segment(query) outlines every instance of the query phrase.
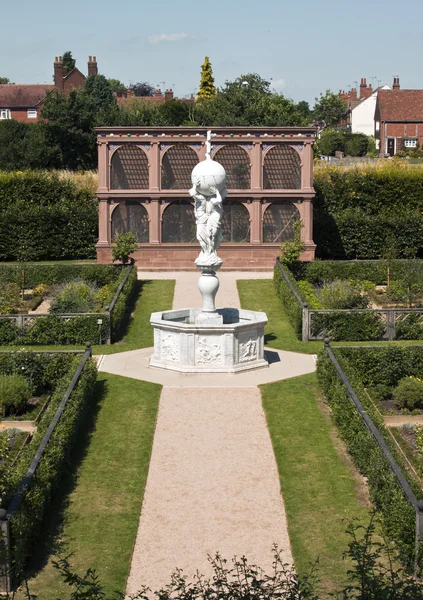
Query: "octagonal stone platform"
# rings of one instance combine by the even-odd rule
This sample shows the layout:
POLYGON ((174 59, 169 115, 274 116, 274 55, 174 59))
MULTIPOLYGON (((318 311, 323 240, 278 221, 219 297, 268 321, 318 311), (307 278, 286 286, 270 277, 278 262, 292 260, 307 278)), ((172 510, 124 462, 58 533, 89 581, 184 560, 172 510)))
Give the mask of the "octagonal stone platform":
POLYGON ((230 308, 223 308, 210 315, 210 319, 204 320, 204 313, 198 309, 184 309, 152 313, 150 321, 154 329, 154 352, 150 360, 150 366, 186 373, 232 373, 269 366, 264 357, 264 328, 267 322, 266 314, 261 312, 230 308))

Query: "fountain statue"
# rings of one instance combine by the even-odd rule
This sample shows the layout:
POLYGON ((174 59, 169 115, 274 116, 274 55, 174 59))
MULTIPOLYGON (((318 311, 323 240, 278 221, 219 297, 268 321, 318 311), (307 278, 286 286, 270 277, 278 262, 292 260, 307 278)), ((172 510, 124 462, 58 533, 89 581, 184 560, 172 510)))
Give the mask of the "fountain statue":
POLYGON ((195 166, 191 175, 192 187, 188 192, 194 200, 194 213, 196 221, 196 234, 201 250, 195 262, 201 273, 199 280, 199 288, 203 301, 202 309, 184 309, 153 313, 150 318, 154 329, 154 353, 150 360, 150 366, 191 373, 202 372, 234 372, 268 366, 264 356, 264 327, 267 322, 266 313, 230 308, 216 309, 215 298, 220 285, 216 272, 221 266, 223 261, 217 254, 222 238, 222 219, 223 201, 227 195, 226 184, 226 172, 222 165, 211 159, 211 131, 207 131, 206 158, 195 166))

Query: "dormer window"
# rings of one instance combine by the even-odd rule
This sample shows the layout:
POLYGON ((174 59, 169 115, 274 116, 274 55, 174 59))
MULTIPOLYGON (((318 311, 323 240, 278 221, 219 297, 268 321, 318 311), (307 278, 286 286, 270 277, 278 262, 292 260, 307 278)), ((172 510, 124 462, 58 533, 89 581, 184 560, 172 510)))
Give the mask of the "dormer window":
POLYGON ((10 109, 0 109, 0 120, 9 119, 11 119, 11 113, 10 109))
POLYGON ((27 113, 27 117, 30 119, 34 119, 37 118, 37 110, 35 109, 28 109, 27 113))

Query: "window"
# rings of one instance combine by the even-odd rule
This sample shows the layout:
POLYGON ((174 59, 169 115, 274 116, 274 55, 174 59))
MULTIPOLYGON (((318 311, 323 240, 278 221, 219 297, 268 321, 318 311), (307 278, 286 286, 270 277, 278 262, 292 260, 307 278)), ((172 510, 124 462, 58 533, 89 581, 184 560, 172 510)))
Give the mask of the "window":
POLYGON ((294 222, 300 220, 300 216, 297 208, 291 201, 274 199, 265 211, 263 221, 263 241, 266 243, 281 243, 294 240, 294 222))
POLYGON ((162 219, 162 243, 191 243, 196 241, 196 225, 193 205, 187 200, 178 200, 171 203, 164 211, 162 219))
POLYGON ((404 139, 404 147, 407 148, 416 148, 417 146, 417 139, 404 139))
POLYGON ((298 152, 293 148, 284 144, 280 144, 271 148, 266 154, 264 160, 263 176, 264 182, 264 189, 301 189, 301 161, 298 152))
POLYGON ((125 200, 119 202, 119 205, 113 210, 111 224, 112 240, 115 239, 116 234, 123 233, 132 232, 139 243, 148 243, 149 239, 149 228, 148 215, 146 209, 137 201, 125 200))
POLYGON ((148 189, 149 185, 149 175, 148 160, 144 151, 134 144, 127 143, 116 149, 112 156, 111 163, 111 174, 110 178, 111 182, 110 189, 148 189))
POLYGON ((8 109, 0 109, 0 119, 11 119, 11 111, 8 109))
POLYGON ((37 118, 37 110, 33 109, 28 109, 27 113, 27 117, 30 118, 37 118))
POLYGON ((380 122, 378 121, 375 122, 375 127, 377 132, 380 131, 380 122))

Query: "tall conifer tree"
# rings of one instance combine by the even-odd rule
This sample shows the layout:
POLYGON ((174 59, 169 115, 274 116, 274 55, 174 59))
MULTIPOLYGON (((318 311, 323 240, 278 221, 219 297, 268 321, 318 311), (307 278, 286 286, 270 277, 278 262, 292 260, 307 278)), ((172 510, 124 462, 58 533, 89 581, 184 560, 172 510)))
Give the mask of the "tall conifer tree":
POLYGON ((210 99, 216 95, 216 88, 214 84, 214 80, 212 68, 210 61, 208 56, 206 56, 201 68, 201 77, 200 84, 196 100, 210 99))

